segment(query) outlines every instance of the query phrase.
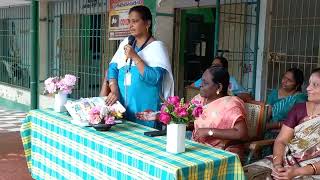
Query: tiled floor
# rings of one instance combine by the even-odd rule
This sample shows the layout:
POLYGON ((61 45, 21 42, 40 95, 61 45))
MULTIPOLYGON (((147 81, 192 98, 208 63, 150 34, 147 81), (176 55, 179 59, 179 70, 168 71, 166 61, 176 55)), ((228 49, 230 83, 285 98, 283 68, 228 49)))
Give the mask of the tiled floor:
POLYGON ((0 180, 30 180, 32 179, 29 173, 27 166, 23 148, 20 134, 19 129, 20 131, 21 122, 26 115, 26 113, 7 109, 0 107, 0 180))
POLYGON ((2 107, 0 107, 0 133, 17 132, 20 130, 21 123, 24 118, 26 115, 26 113, 13 110, 9 110, 2 107))

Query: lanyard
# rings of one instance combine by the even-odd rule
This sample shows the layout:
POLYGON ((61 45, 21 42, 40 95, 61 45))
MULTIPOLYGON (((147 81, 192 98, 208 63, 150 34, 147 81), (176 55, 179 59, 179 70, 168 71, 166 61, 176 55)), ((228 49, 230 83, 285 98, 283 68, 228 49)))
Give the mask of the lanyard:
MULTIPOLYGON (((139 52, 144 48, 146 47, 148 41, 150 40, 151 36, 152 35, 150 35, 143 44, 137 51, 138 52, 139 52)), ((132 59, 130 59, 129 68, 128 67, 127 71, 128 73, 131 69, 132 63, 132 59)), ((134 41, 132 46, 135 51, 136 44, 136 40, 134 41)))
MULTIPOLYGON (((128 96, 127 98, 128 94, 128 86, 125 85, 125 107, 127 110, 128 102, 128 96)), ((140 52, 147 44, 147 43, 151 37, 151 34, 144 43, 138 50, 137 52, 140 52)), ((128 68, 126 72, 126 77, 129 73, 130 75, 130 72, 132 64, 132 59, 130 59, 129 67, 128 68)), ((132 46, 135 51, 136 44, 136 40, 134 41, 132 46)), ((126 80, 127 76, 126 78, 125 76, 125 82, 126 80)))

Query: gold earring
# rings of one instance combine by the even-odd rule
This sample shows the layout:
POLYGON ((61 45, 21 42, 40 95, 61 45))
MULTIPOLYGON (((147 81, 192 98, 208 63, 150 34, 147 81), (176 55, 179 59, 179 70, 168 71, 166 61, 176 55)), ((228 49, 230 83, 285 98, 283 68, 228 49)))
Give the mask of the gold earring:
POLYGON ((216 94, 219 95, 220 93, 221 92, 217 91, 216 94))
POLYGON ((149 33, 149 29, 150 28, 146 27, 147 32, 149 33))

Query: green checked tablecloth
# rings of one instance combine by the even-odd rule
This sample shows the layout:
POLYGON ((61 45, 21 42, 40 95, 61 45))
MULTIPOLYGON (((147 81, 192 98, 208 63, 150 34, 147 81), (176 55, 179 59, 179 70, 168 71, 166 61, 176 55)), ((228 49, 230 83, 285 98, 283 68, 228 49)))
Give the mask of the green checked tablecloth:
POLYGON ((29 112, 21 127, 21 134, 29 169, 33 178, 38 179, 67 179, 71 180, 84 179, 174 179, 244 179, 244 173, 239 159, 236 155, 188 140, 186 142, 186 152, 175 155, 166 152, 166 137, 152 137, 144 136, 142 132, 154 130, 138 124, 127 122, 112 127, 110 131, 102 132, 97 131, 91 127, 80 127, 70 123, 71 117, 67 115, 55 112, 51 110, 34 110, 29 112))

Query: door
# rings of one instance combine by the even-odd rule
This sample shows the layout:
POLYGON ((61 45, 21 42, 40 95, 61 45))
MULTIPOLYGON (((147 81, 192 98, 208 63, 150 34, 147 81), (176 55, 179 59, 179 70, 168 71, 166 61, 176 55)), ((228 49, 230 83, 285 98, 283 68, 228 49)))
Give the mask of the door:
POLYGON ((213 8, 198 8, 194 9, 182 10, 181 23, 181 31, 180 38, 181 36, 180 48, 180 62, 184 65, 183 87, 188 86, 201 77, 206 68, 210 66, 212 61, 214 57, 213 45, 214 33, 214 19, 213 17, 215 12, 213 8))

